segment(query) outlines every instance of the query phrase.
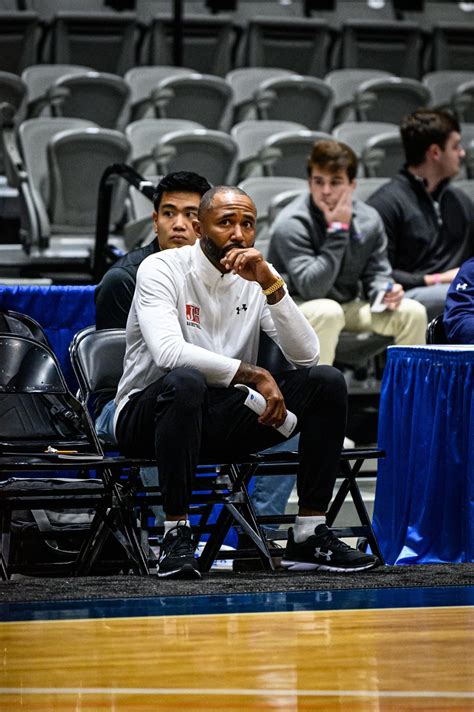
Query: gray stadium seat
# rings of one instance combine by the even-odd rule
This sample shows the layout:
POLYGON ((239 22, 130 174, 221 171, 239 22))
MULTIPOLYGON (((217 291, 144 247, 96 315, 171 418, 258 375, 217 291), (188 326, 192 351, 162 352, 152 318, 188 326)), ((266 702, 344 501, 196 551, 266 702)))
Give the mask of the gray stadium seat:
POLYGON ((162 65, 160 66, 146 66, 134 67, 126 72, 124 78, 131 90, 130 100, 131 106, 130 108, 132 121, 155 116, 155 112, 153 106, 153 90, 161 80, 174 76, 194 74, 194 70, 186 67, 176 67, 168 65, 162 65))
POLYGON ((197 118, 207 128, 217 130, 226 130, 230 127, 233 95, 231 87, 227 84, 223 78, 206 74, 195 73, 190 75, 170 77, 159 82, 153 93, 154 106, 157 118, 177 118, 193 120, 197 118))
MULTIPOLYGON (((182 22, 182 53, 181 64, 191 67, 198 72, 223 76, 232 68, 234 47, 239 34, 239 27, 227 18, 208 16, 192 16, 185 12, 182 22)), ((159 65, 174 64, 173 46, 174 32, 174 21, 169 17, 157 16, 151 21, 148 40, 141 59, 144 64, 159 65)))
POLYGON ((224 132, 207 129, 197 129, 185 131, 177 131, 166 134, 160 138, 154 150, 154 155, 156 162, 157 173, 164 174, 174 171, 188 170, 190 169, 207 178, 209 182, 215 185, 233 183, 235 179, 238 149, 237 145, 230 135, 224 132))
POLYGON ((255 107, 253 103, 253 97, 254 93, 261 83, 266 80, 271 78, 282 77, 294 74, 292 70, 270 67, 252 67, 237 68, 231 71, 224 77, 232 88, 234 93, 233 106, 233 123, 255 119, 257 118, 255 107))
POLYGON ((292 76, 269 79, 261 83, 254 95, 258 118, 265 119, 296 121, 303 124, 310 130, 326 130, 331 127, 332 119, 333 91, 323 80, 308 76, 296 75, 292 76))
POLYGON ((370 178, 364 177, 358 177, 356 181, 356 186, 353 193, 353 197, 364 202, 390 179, 387 177, 370 178))
POLYGON ((245 39, 242 43, 238 64, 243 66, 270 67, 279 67, 289 69, 300 74, 322 77, 327 73, 327 55, 330 43, 330 32, 327 23, 318 19, 298 18, 279 18, 256 16, 249 21, 245 39))
POLYGON ((156 163, 154 155, 154 148, 158 143, 162 136, 171 132, 204 128, 202 125, 196 122, 183 119, 142 119, 131 123, 127 126, 125 133, 131 145, 131 159, 133 167, 142 174, 148 176, 149 174, 156 175, 156 163))
POLYGON ((461 70, 472 71, 473 64, 472 57, 472 50, 474 39, 474 23, 463 22, 462 24, 454 22, 441 22, 434 25, 432 33, 432 70, 461 70))
POLYGON ((342 30, 341 45, 341 62, 339 66, 343 68, 378 68, 402 76, 418 79, 421 75, 421 30, 416 23, 402 22, 351 20, 344 23, 342 30))
POLYGON ((405 162, 405 156, 401 138, 399 134, 391 133, 382 134, 369 138, 363 150, 361 160, 367 177, 375 178, 378 177, 393 177, 398 172, 405 162))
POLYGON ((324 81, 333 89, 334 95, 334 116, 333 121, 335 125, 339 124, 346 121, 352 121, 356 118, 354 102, 354 95, 358 86, 363 82, 373 78, 380 78, 390 76, 390 73, 382 70, 374 69, 339 69, 331 71, 324 77, 324 81))
POLYGON ((307 175, 307 162, 316 141, 323 140, 334 140, 330 134, 303 129, 294 131, 287 131, 275 134, 266 139, 259 154, 259 159, 263 167, 264 176, 290 176, 304 179, 307 175))
POLYGON ((452 96, 451 107, 458 119, 460 123, 470 123, 474 122, 474 78, 459 85, 454 89, 452 96))
POLYGON ((263 175, 263 170, 259 155, 265 140, 269 137, 280 132, 304 129, 303 125, 296 122, 280 121, 248 120, 237 123, 233 126, 230 133, 238 145, 239 153, 238 180, 243 180, 248 177, 253 176, 259 176, 263 175))
POLYGON ((423 77, 422 82, 431 92, 431 106, 436 109, 447 110, 451 109, 453 93, 459 85, 474 79, 474 66, 472 71, 455 71, 453 70, 429 72, 423 77))
POLYGON ((128 122, 129 112, 129 98, 130 90, 128 84, 120 76, 103 72, 90 71, 86 73, 76 73, 59 77, 52 86, 50 91, 51 95, 56 97, 52 106, 52 113, 56 116, 84 118, 92 121, 105 128, 123 130, 128 122))
POLYGON ((19 75, 27 66, 34 64, 38 61, 38 46, 41 34, 38 15, 34 12, 24 11, 20 12, 10 11, 6 12, 0 11, 0 70, 14 73, 19 75))
MULTIPOLYGON (((24 162, 18 166, 17 183, 22 198, 23 244, 28 254, 28 267, 39 272, 43 270, 61 272, 74 269, 82 275, 91 274, 91 262, 95 233, 95 215, 99 182, 105 168, 111 164, 126 162, 129 154, 129 144, 126 138, 118 132, 98 128, 90 121, 68 118, 40 118, 23 121, 19 129, 19 146, 24 162)), ((123 212, 123 198, 116 194, 114 218, 123 212)), ((122 247, 123 241, 119 239, 114 241, 118 247, 122 247)))
POLYGON ((51 106, 52 98, 49 93, 52 86, 56 80, 65 75, 82 74, 89 72, 91 68, 86 66, 63 64, 38 64, 26 68, 22 73, 21 77, 28 89, 28 96, 27 117, 31 118, 39 116, 51 116, 51 106))
POLYGON ((431 99, 430 91, 421 83, 413 79, 393 76, 381 79, 373 79, 362 83, 356 90, 355 97, 356 114, 359 121, 385 121, 389 117, 393 123, 399 124, 403 117, 419 108, 429 106, 431 99))
POLYGON ((137 28, 134 14, 126 12, 58 12, 53 18, 51 26, 51 39, 50 56, 46 55, 46 59, 56 63, 62 63, 84 65, 91 65, 95 70, 123 75, 128 69, 136 65, 135 49, 137 38, 137 28))
MULTIPOLYGON (((369 121, 363 121, 359 122, 353 121, 349 121, 341 124, 333 129, 332 134, 334 138, 350 146, 360 160, 364 149, 369 138, 382 134, 392 133, 399 136, 399 129, 398 125, 385 122, 369 121)), ((359 169, 360 175, 363 175, 362 165, 359 163, 359 169)))

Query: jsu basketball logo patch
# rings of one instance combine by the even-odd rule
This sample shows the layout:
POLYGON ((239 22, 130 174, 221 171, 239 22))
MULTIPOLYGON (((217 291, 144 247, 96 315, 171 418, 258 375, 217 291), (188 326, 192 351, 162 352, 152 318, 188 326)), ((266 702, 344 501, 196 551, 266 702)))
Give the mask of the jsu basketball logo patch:
POLYGON ((186 304, 186 317, 187 325, 197 328, 201 329, 200 322, 200 307, 190 304, 186 304))

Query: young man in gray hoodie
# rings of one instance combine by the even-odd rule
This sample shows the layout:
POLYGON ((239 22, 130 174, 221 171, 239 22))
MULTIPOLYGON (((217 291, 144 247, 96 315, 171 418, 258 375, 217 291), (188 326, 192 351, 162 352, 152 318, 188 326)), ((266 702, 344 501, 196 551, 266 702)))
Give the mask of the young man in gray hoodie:
POLYGON ((308 193, 298 197, 283 209, 273 225, 269 256, 270 261, 278 271, 287 274, 290 291, 319 337, 321 352, 320 363, 332 364, 340 332, 344 330, 356 332, 372 331, 387 336, 393 336, 396 344, 424 344, 427 319, 425 308, 420 304, 404 297, 403 287, 392 279, 392 270, 387 257, 387 240, 382 221, 376 210, 353 198, 357 168, 357 158, 350 147, 338 141, 324 140, 315 143, 307 167, 309 187, 308 193))

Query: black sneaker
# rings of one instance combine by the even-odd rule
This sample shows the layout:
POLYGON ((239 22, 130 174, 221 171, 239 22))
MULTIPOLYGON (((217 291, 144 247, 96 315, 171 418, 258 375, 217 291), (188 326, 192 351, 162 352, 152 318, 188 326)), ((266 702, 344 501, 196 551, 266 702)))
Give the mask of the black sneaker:
POLYGON ((195 548, 192 537, 192 532, 190 527, 186 525, 178 525, 167 532, 162 542, 160 555, 157 567, 158 577, 190 578, 201 578, 201 576, 196 559, 194 554, 195 548))
POLYGON ((317 570, 340 573, 348 573, 371 569, 379 565, 379 560, 374 556, 352 548, 337 538, 325 524, 320 524, 315 529, 315 533, 299 544, 294 541, 293 529, 289 529, 287 546, 281 562, 281 566, 293 571, 306 571, 317 570))

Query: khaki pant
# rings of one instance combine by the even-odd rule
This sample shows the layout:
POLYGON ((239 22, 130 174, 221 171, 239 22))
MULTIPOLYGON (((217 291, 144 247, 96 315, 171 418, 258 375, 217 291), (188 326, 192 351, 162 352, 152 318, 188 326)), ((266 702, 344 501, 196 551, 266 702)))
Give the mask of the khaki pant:
POLYGON ((416 345, 425 344, 427 317, 425 307, 421 304, 411 299, 404 298, 397 310, 378 313, 372 313, 368 302, 358 300, 342 304, 330 299, 318 299, 299 303, 300 308, 319 337, 321 354, 319 363, 331 365, 334 361, 336 348, 340 332, 344 329, 350 332, 365 332, 370 331, 386 336, 393 336, 396 345, 416 345))

